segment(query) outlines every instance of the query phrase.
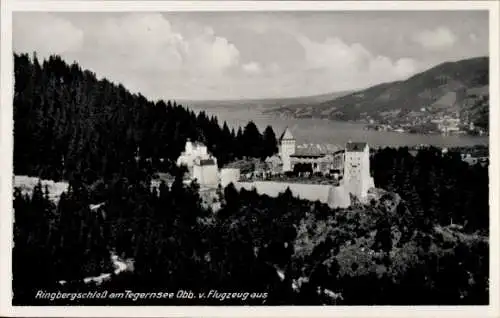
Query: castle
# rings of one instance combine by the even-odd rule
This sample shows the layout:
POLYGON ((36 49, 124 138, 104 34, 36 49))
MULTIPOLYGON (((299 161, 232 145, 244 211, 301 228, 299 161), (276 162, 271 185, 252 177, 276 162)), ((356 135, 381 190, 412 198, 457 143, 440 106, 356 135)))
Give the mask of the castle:
POLYGON ((279 155, 282 162, 282 168, 283 172, 290 171, 294 170, 292 168, 291 157, 295 154, 296 150, 296 142, 293 136, 287 127, 279 139, 279 155))
POLYGON ((203 189, 216 189, 218 185, 225 186, 232 182, 238 188, 255 189, 258 193, 275 196, 289 188, 295 196, 308 200, 324 202, 333 208, 344 208, 351 205, 351 194, 364 203, 367 199, 369 189, 374 188, 374 181, 370 174, 370 168, 369 147, 367 143, 361 142, 348 142, 344 149, 331 153, 323 153, 316 151, 297 149, 295 139, 287 127, 279 139, 279 154, 265 159, 271 169, 280 174, 296 170, 299 167, 307 167, 308 171, 332 175, 338 179, 338 185, 311 184, 269 181, 240 181, 240 169, 225 168, 218 170, 217 159, 208 152, 206 146, 198 142, 187 141, 184 149, 177 161, 178 166, 185 165, 188 170, 191 179, 197 181, 203 189))
POLYGON ((215 157, 208 153, 207 148, 204 144, 197 142, 192 142, 188 139, 185 145, 185 149, 178 158, 177 163, 178 167, 182 165, 186 167, 191 178, 196 180, 203 187, 216 187, 219 183, 219 175, 217 163, 217 159, 215 157))
MULTIPOLYGON (((281 162, 281 168, 282 172, 292 171, 299 165, 305 165, 309 166, 311 171, 326 174, 336 174, 340 181, 339 186, 344 187, 347 193, 350 193, 362 200, 366 198, 368 190, 374 187, 374 181, 370 174, 369 147, 367 143, 361 142, 348 142, 344 150, 340 150, 333 153, 322 153, 318 151, 307 150, 305 151, 297 151, 295 139, 287 127, 279 139, 279 152, 278 156, 281 162)), ((276 158, 269 158, 268 162, 276 162, 276 158)))
POLYGON ((224 187, 231 183, 237 182, 240 178, 240 173, 239 169, 229 168, 218 169, 217 158, 209 153, 206 146, 199 142, 192 142, 188 139, 185 145, 185 150, 180 155, 177 160, 177 166, 184 166, 188 169, 189 178, 196 181, 202 189, 215 189, 220 185, 224 187))
POLYGON ((350 142, 346 144, 344 155, 343 184, 348 192, 361 199, 365 199, 369 189, 374 187, 374 181, 370 174, 370 168, 369 147, 367 143, 356 143, 350 142))

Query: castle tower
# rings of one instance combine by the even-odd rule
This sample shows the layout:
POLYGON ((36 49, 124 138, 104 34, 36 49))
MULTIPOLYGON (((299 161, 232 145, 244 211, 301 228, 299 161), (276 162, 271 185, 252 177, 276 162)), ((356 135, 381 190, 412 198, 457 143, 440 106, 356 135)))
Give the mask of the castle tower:
POLYGON ((187 154, 191 154, 193 150, 193 145, 189 138, 188 138, 185 145, 185 153, 187 154))
POLYGON ((288 127, 287 127, 281 136, 279 140, 279 154, 281 158, 283 165, 283 172, 290 171, 292 170, 291 164, 291 160, 290 156, 295 153, 296 142, 288 127))
POLYGON ((369 147, 367 143, 352 142, 348 142, 345 149, 344 168, 344 178, 343 176, 344 183, 349 192, 362 200, 366 197, 368 189, 374 187, 373 179, 370 175, 370 168, 369 147))

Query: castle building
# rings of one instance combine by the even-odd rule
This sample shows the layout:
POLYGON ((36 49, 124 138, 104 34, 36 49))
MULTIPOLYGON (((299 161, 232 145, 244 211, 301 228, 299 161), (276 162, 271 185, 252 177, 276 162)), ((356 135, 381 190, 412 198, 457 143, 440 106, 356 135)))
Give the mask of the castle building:
MULTIPOLYGON (((331 155, 323 153, 317 149, 296 149, 296 141, 287 126, 279 140, 279 155, 277 156, 281 163, 281 171, 284 172, 292 171, 301 165, 310 166, 313 172, 324 172, 330 169, 331 162, 332 160, 331 155)), ((277 166, 276 157, 270 157, 267 161, 275 167, 277 166)))
POLYGON ((282 161, 280 155, 274 155, 270 157, 266 157, 265 162, 268 168, 269 172, 271 172, 271 174, 277 174, 281 173, 283 169, 282 166, 282 161))
POLYGON ((333 159, 332 157, 333 162, 332 167, 332 172, 341 175, 343 175, 344 163, 344 157, 345 151, 344 149, 336 151, 332 155, 333 159))
POLYGON ((194 163, 192 173, 192 178, 197 181, 198 184, 203 187, 217 187, 219 183, 219 175, 218 168, 216 163, 215 158, 211 159, 203 159, 197 158, 194 163))
POLYGON ((348 142, 346 145, 344 156, 343 182, 349 192, 350 193, 361 199, 365 198, 369 189, 374 187, 374 181, 370 174, 370 157, 368 144, 363 142, 348 142))
POLYGON ((177 161, 178 166, 185 165, 192 180, 196 180, 201 187, 210 187, 217 186, 219 182, 219 175, 217 163, 217 159, 215 157, 208 153, 207 147, 203 144, 199 142, 192 142, 188 139, 186 143, 184 152, 182 152, 177 161))
MULTIPOLYGON (((296 168, 303 166, 308 166, 311 172, 327 173, 336 175, 341 181, 340 186, 344 187, 346 191, 362 200, 366 198, 368 190, 374 187, 374 181, 370 174, 370 158, 369 147, 367 143, 359 142, 348 142, 344 149, 331 153, 322 153, 321 151, 312 149, 305 150, 301 149, 297 152, 296 145, 296 141, 287 127, 279 139, 279 159, 281 160, 282 172, 292 171, 296 168)), ((273 163, 276 167, 276 158, 268 158, 268 161, 273 163)))
POLYGON ((199 142, 192 142, 188 139, 185 145, 185 149, 178 158, 177 163, 178 166, 185 165, 190 173, 191 173, 196 160, 206 160, 213 159, 216 165, 216 158, 209 154, 206 146, 199 142))
POLYGON ((287 127, 279 139, 279 155, 282 161, 282 171, 284 172, 293 170, 291 163, 291 156, 295 153, 296 145, 296 141, 290 131, 287 127))

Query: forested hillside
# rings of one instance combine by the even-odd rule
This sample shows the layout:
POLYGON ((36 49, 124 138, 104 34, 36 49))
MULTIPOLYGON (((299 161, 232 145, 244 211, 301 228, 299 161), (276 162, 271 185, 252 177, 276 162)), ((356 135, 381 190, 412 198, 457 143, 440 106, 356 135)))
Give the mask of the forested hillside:
POLYGON ((82 69, 76 64, 68 65, 57 55, 41 62, 35 57, 31 59, 27 54, 15 55, 14 133, 14 173, 41 177, 54 180, 63 179, 84 178, 91 182, 96 180, 97 176, 109 176, 123 170, 138 157, 150 161, 154 169, 168 169, 169 164, 177 159, 188 138, 206 143, 210 151, 224 164, 237 157, 249 156, 265 158, 276 151, 276 136, 269 126, 262 135, 254 124, 250 122, 244 130, 231 131, 226 124, 220 125, 214 117, 209 118, 202 112, 197 114, 173 102, 149 101, 143 96, 132 94, 123 86, 114 84, 106 79, 98 80, 94 73, 82 69))
POLYGON ((390 192, 368 205, 356 205, 346 209, 330 209, 327 205, 293 198, 289 191, 276 198, 258 195, 255 191, 236 191, 232 185, 221 191, 222 209, 215 213, 202 207, 196 186, 184 188, 180 174, 170 188, 163 184, 157 189, 150 189, 140 168, 131 170, 120 178, 91 188, 74 184, 55 207, 38 187, 32 197, 15 194, 14 301, 18 304, 128 304, 291 305, 340 304, 347 305, 487 304, 489 292, 487 169, 480 166, 470 167, 453 156, 442 158, 437 150, 426 150, 413 157, 406 150, 385 149, 374 155, 375 183, 401 192, 401 198, 390 192), (33 299, 33 295, 40 289, 72 292, 104 290, 119 292, 128 289, 138 292, 192 291, 196 295, 216 289, 221 292, 244 291, 260 294, 267 297, 247 300, 191 299, 93 299, 61 300, 33 299), (111 280, 99 285, 82 283, 83 278, 110 271, 109 250, 135 261, 133 272, 110 276, 111 280), (104 202, 102 208, 93 212, 89 205, 94 202, 104 202))
POLYGON ((42 63, 23 54, 15 57, 15 173, 69 180, 69 187, 56 204, 50 201, 49 192, 38 185, 31 196, 14 191, 13 289, 15 305, 39 304, 128 305, 206 304, 211 305, 346 305, 487 304, 489 293, 488 214, 488 167, 467 165, 452 149, 445 155, 435 148, 422 149, 414 157, 406 148, 378 150, 370 160, 376 186, 388 190, 381 198, 364 205, 359 203, 347 209, 330 209, 327 205, 296 199, 288 191, 276 198, 258 195, 255 191, 236 191, 232 185, 217 191, 222 208, 216 213, 202 204, 196 183, 183 185, 183 171, 169 164, 182 150, 186 138, 203 140, 220 159, 226 162, 238 156, 262 157, 276 151, 276 142, 271 127, 262 135, 252 123, 236 133, 219 126, 216 119, 193 113, 174 103, 152 102, 106 80, 97 80, 94 74, 82 70, 75 64, 69 66, 56 56, 42 63), (39 290, 50 292, 103 291, 166 292, 191 291, 196 295, 210 291, 255 293, 257 297, 240 300, 195 297, 170 299, 50 299, 34 297, 39 290), (110 252, 133 260, 133 269, 119 275, 113 273, 110 252), (176 179, 170 187, 163 183, 157 188, 150 188, 151 175, 159 169, 170 172, 176 179), (85 282, 83 278, 111 272, 109 280, 97 285, 85 282))

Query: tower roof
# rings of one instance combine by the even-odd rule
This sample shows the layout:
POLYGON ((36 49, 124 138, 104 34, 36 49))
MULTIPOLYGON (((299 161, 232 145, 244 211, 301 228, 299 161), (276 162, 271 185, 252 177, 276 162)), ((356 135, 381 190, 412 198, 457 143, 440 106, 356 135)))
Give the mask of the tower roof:
POLYGON ((294 140, 294 138, 290 131, 288 127, 286 127, 284 132, 282 134, 279 140, 281 141, 282 140, 294 140))
POLYGON ((316 147, 307 147, 305 148, 298 148, 292 156, 297 157, 321 157, 325 155, 325 152, 320 149, 316 147))
POLYGON ((364 150, 367 145, 367 143, 365 142, 348 142, 346 145, 346 151, 351 152, 360 152, 364 151, 364 150))

